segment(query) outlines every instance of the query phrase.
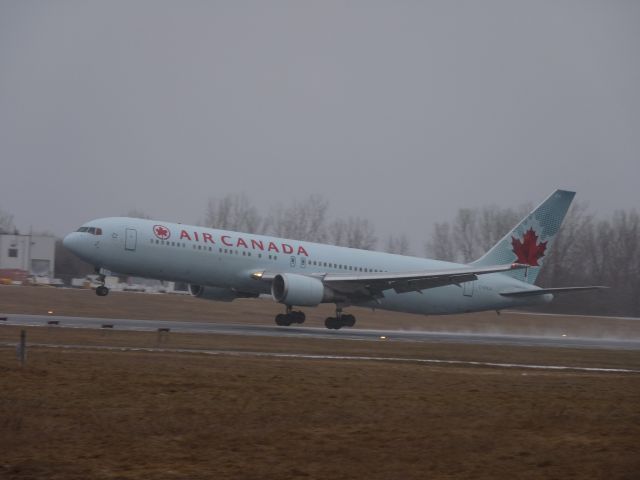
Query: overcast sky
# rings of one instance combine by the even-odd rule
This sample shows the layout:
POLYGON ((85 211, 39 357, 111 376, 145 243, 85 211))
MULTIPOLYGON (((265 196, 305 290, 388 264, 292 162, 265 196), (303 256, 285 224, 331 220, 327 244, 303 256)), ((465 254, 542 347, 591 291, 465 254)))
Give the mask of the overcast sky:
POLYGON ((17 226, 63 234, 92 218, 124 214, 135 207, 158 218, 192 223, 202 217, 208 197, 244 191, 258 205, 288 204, 311 193, 323 193, 331 202, 332 216, 362 215, 374 222, 381 238, 392 232, 407 232, 417 254, 434 221, 450 220, 459 207, 494 204, 504 206, 539 202, 556 187, 572 189, 599 215, 640 205, 640 2, 634 1, 318 1, 50 1, 0 0, 0 208, 14 214, 17 226))

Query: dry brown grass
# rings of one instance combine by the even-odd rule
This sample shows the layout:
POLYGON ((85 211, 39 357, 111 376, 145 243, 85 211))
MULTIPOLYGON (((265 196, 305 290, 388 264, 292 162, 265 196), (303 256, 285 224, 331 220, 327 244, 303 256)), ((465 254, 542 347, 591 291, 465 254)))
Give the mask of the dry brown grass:
POLYGON ((284 359, 142 353, 123 353, 32 349, 26 370, 18 368, 12 352, 4 348, 0 352, 0 453, 0 477, 16 479, 37 478, 61 479, 234 478, 400 479, 447 478, 636 478, 640 467, 640 377, 636 375, 543 372, 344 361, 284 359))

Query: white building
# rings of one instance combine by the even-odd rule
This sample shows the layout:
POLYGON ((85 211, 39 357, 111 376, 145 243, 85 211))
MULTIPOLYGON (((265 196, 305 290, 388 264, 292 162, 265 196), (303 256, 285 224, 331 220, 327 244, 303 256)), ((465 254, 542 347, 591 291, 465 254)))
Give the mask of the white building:
POLYGON ((0 234, 0 277, 4 276, 11 272, 22 272, 27 275, 45 276, 54 277, 55 253, 55 244, 56 240, 54 236, 31 235, 9 234, 0 234))

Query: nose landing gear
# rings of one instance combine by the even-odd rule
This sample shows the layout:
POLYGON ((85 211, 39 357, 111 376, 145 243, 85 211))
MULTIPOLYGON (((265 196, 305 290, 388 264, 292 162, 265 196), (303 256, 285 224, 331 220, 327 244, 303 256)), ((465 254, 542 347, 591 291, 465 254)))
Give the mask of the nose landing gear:
POLYGON ((95 291, 97 296, 104 296, 108 295, 109 291, 109 290, 105 285, 101 285, 97 287, 95 291))
POLYGON ((99 282, 102 284, 97 287, 96 286, 95 292, 97 296, 107 296, 109 292, 109 288, 105 286, 105 273, 103 273, 103 269, 100 269, 96 268, 97 274, 98 272, 99 282))

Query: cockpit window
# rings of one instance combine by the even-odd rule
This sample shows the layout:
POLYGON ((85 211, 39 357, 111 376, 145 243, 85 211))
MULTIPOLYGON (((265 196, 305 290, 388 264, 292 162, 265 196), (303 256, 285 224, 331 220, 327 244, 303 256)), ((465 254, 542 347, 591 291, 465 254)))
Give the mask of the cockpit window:
POLYGON ((79 232, 86 232, 90 234, 97 235, 102 235, 102 229, 98 227, 81 227, 76 231, 79 232))

